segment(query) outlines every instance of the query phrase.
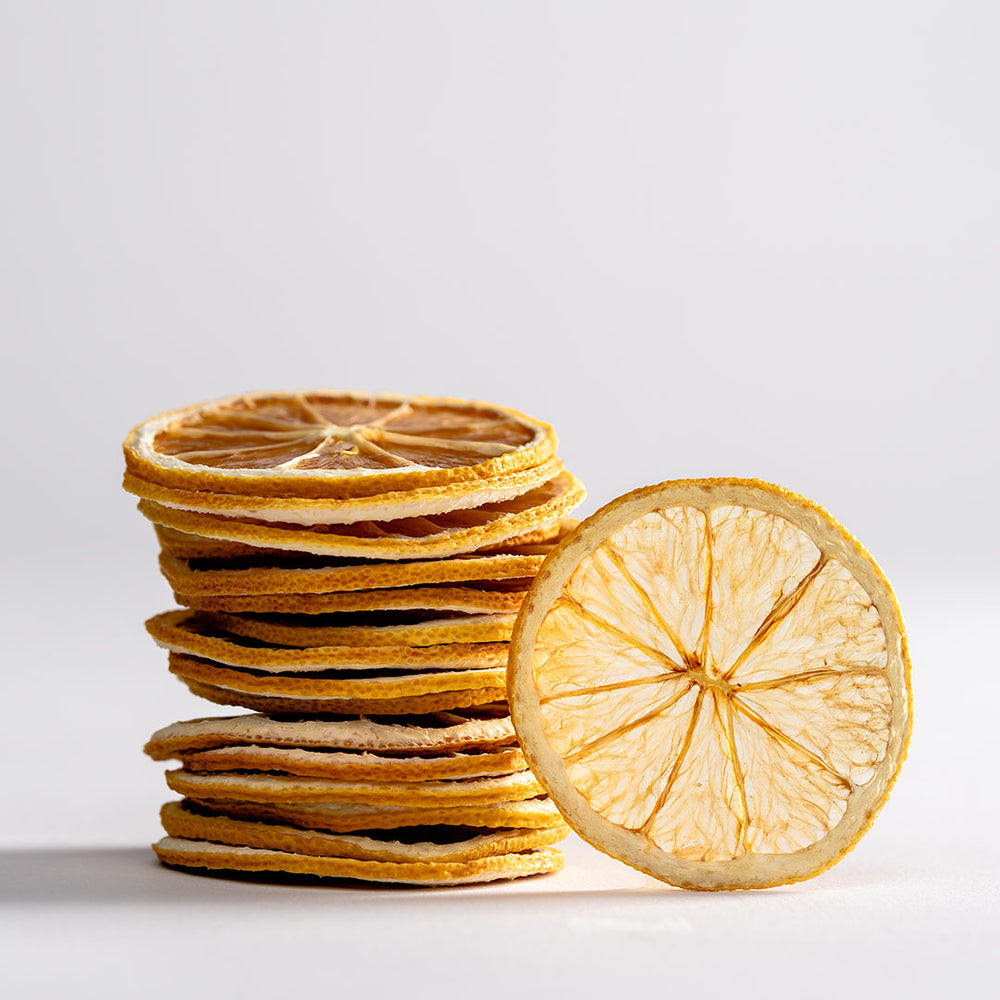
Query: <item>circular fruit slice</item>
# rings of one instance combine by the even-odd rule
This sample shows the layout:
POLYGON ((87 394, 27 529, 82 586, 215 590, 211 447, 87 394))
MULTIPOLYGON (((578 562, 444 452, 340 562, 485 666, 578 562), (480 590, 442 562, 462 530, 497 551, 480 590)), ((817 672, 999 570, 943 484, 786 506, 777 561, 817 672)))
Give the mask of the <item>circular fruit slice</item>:
POLYGON ((362 520, 380 521, 444 513, 512 499, 556 477, 562 469, 562 463, 554 459, 539 466, 484 480, 457 483, 345 500, 318 498, 263 497, 216 493, 200 490, 180 490, 149 482, 128 472, 124 476, 123 489, 136 496, 168 507, 223 516, 306 525, 350 523, 362 520))
POLYGON ((421 648, 442 645, 505 642, 511 637, 515 615, 477 615, 455 614, 443 616, 441 612, 407 612, 375 611, 355 613, 338 613, 324 616, 289 614, 264 615, 199 612, 205 621, 225 632, 267 644, 304 648, 327 646, 409 646, 421 648))
POLYGON ((288 747, 269 747, 252 745, 220 748, 176 754, 186 771, 200 772, 217 771, 254 771, 281 772, 302 777, 331 778, 342 780, 409 781, 441 780, 505 774, 526 769, 527 765, 520 749, 511 747, 496 751, 460 751, 443 755, 403 757, 370 753, 341 752, 331 749, 316 750, 288 747))
POLYGON ((423 517, 411 517, 388 521, 359 521, 346 524, 318 524, 307 526, 237 519, 176 509, 142 499, 137 508, 152 522, 199 536, 257 547, 341 557, 398 560, 422 557, 445 557, 494 545, 506 549, 514 538, 541 542, 560 533, 560 519, 582 500, 586 493, 579 479, 564 471, 552 480, 511 500, 423 517))
POLYGON ((532 829, 549 829, 556 827, 565 832, 563 820, 552 801, 547 796, 519 801, 466 805, 423 806, 415 807, 386 804, 379 805, 359 803, 283 803, 275 804, 226 800, 185 800, 185 805, 192 803, 199 809, 217 815, 249 820, 286 823, 302 828, 323 830, 340 833, 371 830, 399 830, 416 827, 457 826, 493 829, 527 828, 532 829))
POLYGON ((144 481, 172 488, 270 497, 347 498, 481 480, 529 469, 552 458, 557 442, 551 427, 507 408, 459 400, 317 391, 313 392, 248 394, 195 405, 153 417, 134 428, 123 445, 128 471, 144 481))
MULTIPOLYGON (((485 688, 503 688, 505 669, 449 669, 402 671, 384 670, 362 671, 358 677, 350 671, 321 671, 320 676, 275 671, 263 673, 258 670, 234 668, 195 657, 186 656, 172 652, 169 656, 169 670, 187 682, 191 681, 241 692, 287 698, 381 700, 485 688)), ((388 709, 380 714, 391 714, 388 709)))
POLYGON ((564 826, 538 829, 516 828, 507 830, 453 831, 441 827, 425 829, 420 840, 402 842, 391 833, 378 838, 373 830, 362 836, 341 835, 302 829, 286 824, 239 819, 215 815, 206 810, 200 810, 189 801, 167 803, 161 809, 161 821, 168 836, 309 855, 395 862, 441 862, 464 861, 521 851, 554 843, 563 838, 569 830, 564 826))
MULTIPOLYGON (((478 552, 460 553, 449 558, 406 562, 381 562, 358 558, 303 554, 281 549, 203 537, 159 524, 154 525, 162 557, 196 564, 194 572, 238 570, 248 568, 284 567, 288 571, 326 567, 338 581, 327 590, 343 590, 405 585, 395 574, 410 576, 411 568, 416 577, 407 582, 424 582, 533 575, 553 545, 579 523, 575 518, 566 517, 547 527, 545 540, 538 540, 538 531, 527 532, 478 552), (456 563, 478 559, 486 570, 498 565, 503 571, 474 573, 473 568, 457 569, 456 563), (536 569, 525 571, 506 568, 516 560, 530 561, 536 569), (214 569, 209 571, 202 563, 210 563, 214 569), (434 566, 445 566, 444 570, 434 571, 434 566)), ((270 574, 254 574, 269 583, 270 574)), ((297 589, 282 585, 278 591, 297 589)))
POLYGON ((475 860, 451 862, 410 862, 400 863, 305 855, 277 850, 266 850, 167 836, 152 846, 163 865, 184 869, 278 873, 420 885, 462 885, 517 878, 560 870, 563 860, 561 852, 550 847, 539 847, 520 852, 479 858, 475 860))
POLYGON ((831 866, 854 846, 884 802, 906 752, 911 722, 909 659, 899 609, 885 577, 861 546, 827 513, 803 498, 759 481, 723 479, 670 482, 632 492, 596 512, 553 552, 526 598, 511 645, 509 692, 514 723, 531 765, 571 825, 594 846, 647 873, 681 887, 704 889, 760 888, 810 878, 831 866))
POLYGON ((234 799, 239 801, 272 803, 280 805, 297 802, 351 802, 372 805, 394 804, 408 807, 481 804, 517 801, 534 798, 543 793, 543 789, 530 771, 487 777, 445 780, 401 781, 351 781, 258 773, 226 772, 198 773, 179 769, 165 772, 166 783, 173 791, 198 799, 234 799))
POLYGON ((195 695, 218 705, 243 707, 256 712, 299 716, 320 715, 422 715, 427 713, 488 705, 506 697, 502 679, 489 678, 490 687, 456 689, 424 694, 409 694, 386 696, 384 690, 371 697, 344 697, 321 694, 274 694, 265 689, 264 694, 246 690, 245 685, 224 679, 216 683, 210 683, 187 676, 180 664, 170 668, 195 695))
POLYGON ((510 717, 503 712, 443 713, 401 721, 389 719, 274 719, 261 715, 245 715, 194 719, 171 724, 154 733, 143 750, 155 760, 164 760, 187 753, 240 746, 350 750, 366 755, 405 754, 409 755, 444 754, 473 750, 498 750, 514 743, 516 739, 510 717))
POLYGON ((400 670, 416 671, 433 669, 459 671, 506 667, 508 644, 504 642, 444 643, 436 646, 418 647, 405 644, 361 646, 334 645, 296 648, 266 643, 219 631, 201 612, 171 611, 155 616, 147 621, 146 628, 158 645, 174 653, 183 653, 233 666, 253 669, 262 672, 320 672, 335 669, 343 671, 400 670))
POLYGON ((448 584, 476 586, 478 582, 533 578, 545 560, 543 555, 459 556, 451 559, 410 562, 367 563, 327 560, 322 557, 294 556, 278 562, 267 556, 222 560, 184 559, 162 554, 160 561, 161 572, 174 591, 185 595, 232 596, 299 594, 327 594, 395 590, 402 588, 448 584))
POLYGON ((223 612, 227 614, 270 613, 322 616, 331 613, 388 610, 431 610, 480 614, 517 614, 531 580, 515 580, 508 581, 472 581, 466 586, 431 585, 424 587, 408 587, 370 591, 352 591, 340 593, 303 593, 207 596, 174 592, 178 603, 200 611, 223 612))

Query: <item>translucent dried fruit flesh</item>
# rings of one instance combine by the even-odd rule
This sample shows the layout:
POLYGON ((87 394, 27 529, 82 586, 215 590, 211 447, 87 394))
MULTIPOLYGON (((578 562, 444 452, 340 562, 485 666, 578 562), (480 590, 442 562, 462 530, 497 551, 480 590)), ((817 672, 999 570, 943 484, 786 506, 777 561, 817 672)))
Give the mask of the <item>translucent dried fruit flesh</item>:
POLYGON ((497 476, 534 467, 553 457, 556 441, 551 427, 507 408, 460 400, 367 395, 331 391, 248 394, 192 406, 149 419, 132 430, 124 445, 127 468, 137 478, 166 487, 267 496, 346 498, 497 476))
POLYGON ((752 481, 706 480, 662 484, 622 497, 583 523, 552 555, 527 597, 513 642, 510 672, 512 714, 530 762, 572 825, 596 846, 668 882, 695 888, 750 888, 796 881, 817 874, 840 859, 860 838, 885 799, 904 756, 910 728, 909 664, 899 611, 887 582, 866 552, 825 511, 779 488, 752 481))

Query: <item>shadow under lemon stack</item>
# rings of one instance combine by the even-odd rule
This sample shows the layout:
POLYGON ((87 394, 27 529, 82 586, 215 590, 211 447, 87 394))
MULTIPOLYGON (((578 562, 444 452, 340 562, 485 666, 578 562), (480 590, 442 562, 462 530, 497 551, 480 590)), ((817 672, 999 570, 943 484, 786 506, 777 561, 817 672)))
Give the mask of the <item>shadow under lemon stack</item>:
POLYGON ((169 653, 169 669, 196 694, 219 705, 247 708, 251 714, 180 721, 153 734, 145 751, 156 760, 177 759, 182 767, 167 772, 167 784, 184 799, 166 804, 160 814, 167 836, 153 846, 162 863, 183 869, 278 873, 431 885, 485 882, 558 870, 563 855, 552 847, 568 829, 526 764, 507 711, 505 678, 508 645, 518 609, 547 552, 575 523, 566 517, 585 495, 582 485, 557 459, 552 428, 507 408, 458 400, 316 391, 243 395, 173 411, 139 424, 125 441, 125 489, 140 498, 139 509, 155 526, 161 548, 160 567, 182 608, 150 618, 148 631, 169 653))

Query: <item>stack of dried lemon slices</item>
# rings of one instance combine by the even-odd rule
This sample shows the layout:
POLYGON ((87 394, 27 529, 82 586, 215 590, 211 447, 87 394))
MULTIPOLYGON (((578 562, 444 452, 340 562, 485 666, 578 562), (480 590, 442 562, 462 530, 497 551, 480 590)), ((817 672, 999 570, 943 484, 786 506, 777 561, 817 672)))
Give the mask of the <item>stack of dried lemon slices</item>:
POLYGON ((156 759, 178 758, 183 766, 166 777, 183 801, 166 804, 161 815, 168 836, 154 846, 162 862, 184 868, 280 872, 426 884, 481 882, 560 868, 561 853, 548 847, 568 829, 525 763, 507 711, 505 681, 508 646, 518 608, 545 555, 572 524, 566 517, 585 494, 579 481, 561 466, 552 428, 507 408, 465 401, 320 392, 246 395, 169 412, 137 426, 125 441, 125 489, 141 498, 139 508, 155 525, 161 545, 161 568, 183 607, 149 620, 149 633, 169 652, 170 670, 195 693, 218 704, 244 707, 258 714, 177 723, 154 734, 146 750, 156 759))

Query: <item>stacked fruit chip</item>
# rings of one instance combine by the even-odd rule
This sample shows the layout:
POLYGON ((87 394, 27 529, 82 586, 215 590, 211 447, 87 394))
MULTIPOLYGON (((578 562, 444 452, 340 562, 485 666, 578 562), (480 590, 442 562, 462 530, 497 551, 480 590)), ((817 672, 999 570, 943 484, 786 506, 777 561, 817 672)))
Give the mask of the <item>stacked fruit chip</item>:
POLYGON ((125 443, 125 489, 141 498, 139 508, 155 525, 161 545, 161 568, 183 608, 156 616, 146 624, 153 638, 169 651, 170 670, 196 694, 218 704, 246 708, 255 713, 178 723, 156 732, 146 749, 155 759, 178 758, 182 767, 167 773, 168 785, 184 799, 164 806, 161 816, 167 836, 154 847, 162 862, 182 868, 280 872, 424 884, 479 882, 555 870, 562 854, 548 846, 564 836, 567 828, 526 765, 507 712, 505 678, 508 644, 517 610, 547 551, 567 529, 567 514, 583 497, 582 485, 556 459, 553 429, 507 408, 455 400, 324 392, 242 395, 165 414, 137 426, 125 443))

